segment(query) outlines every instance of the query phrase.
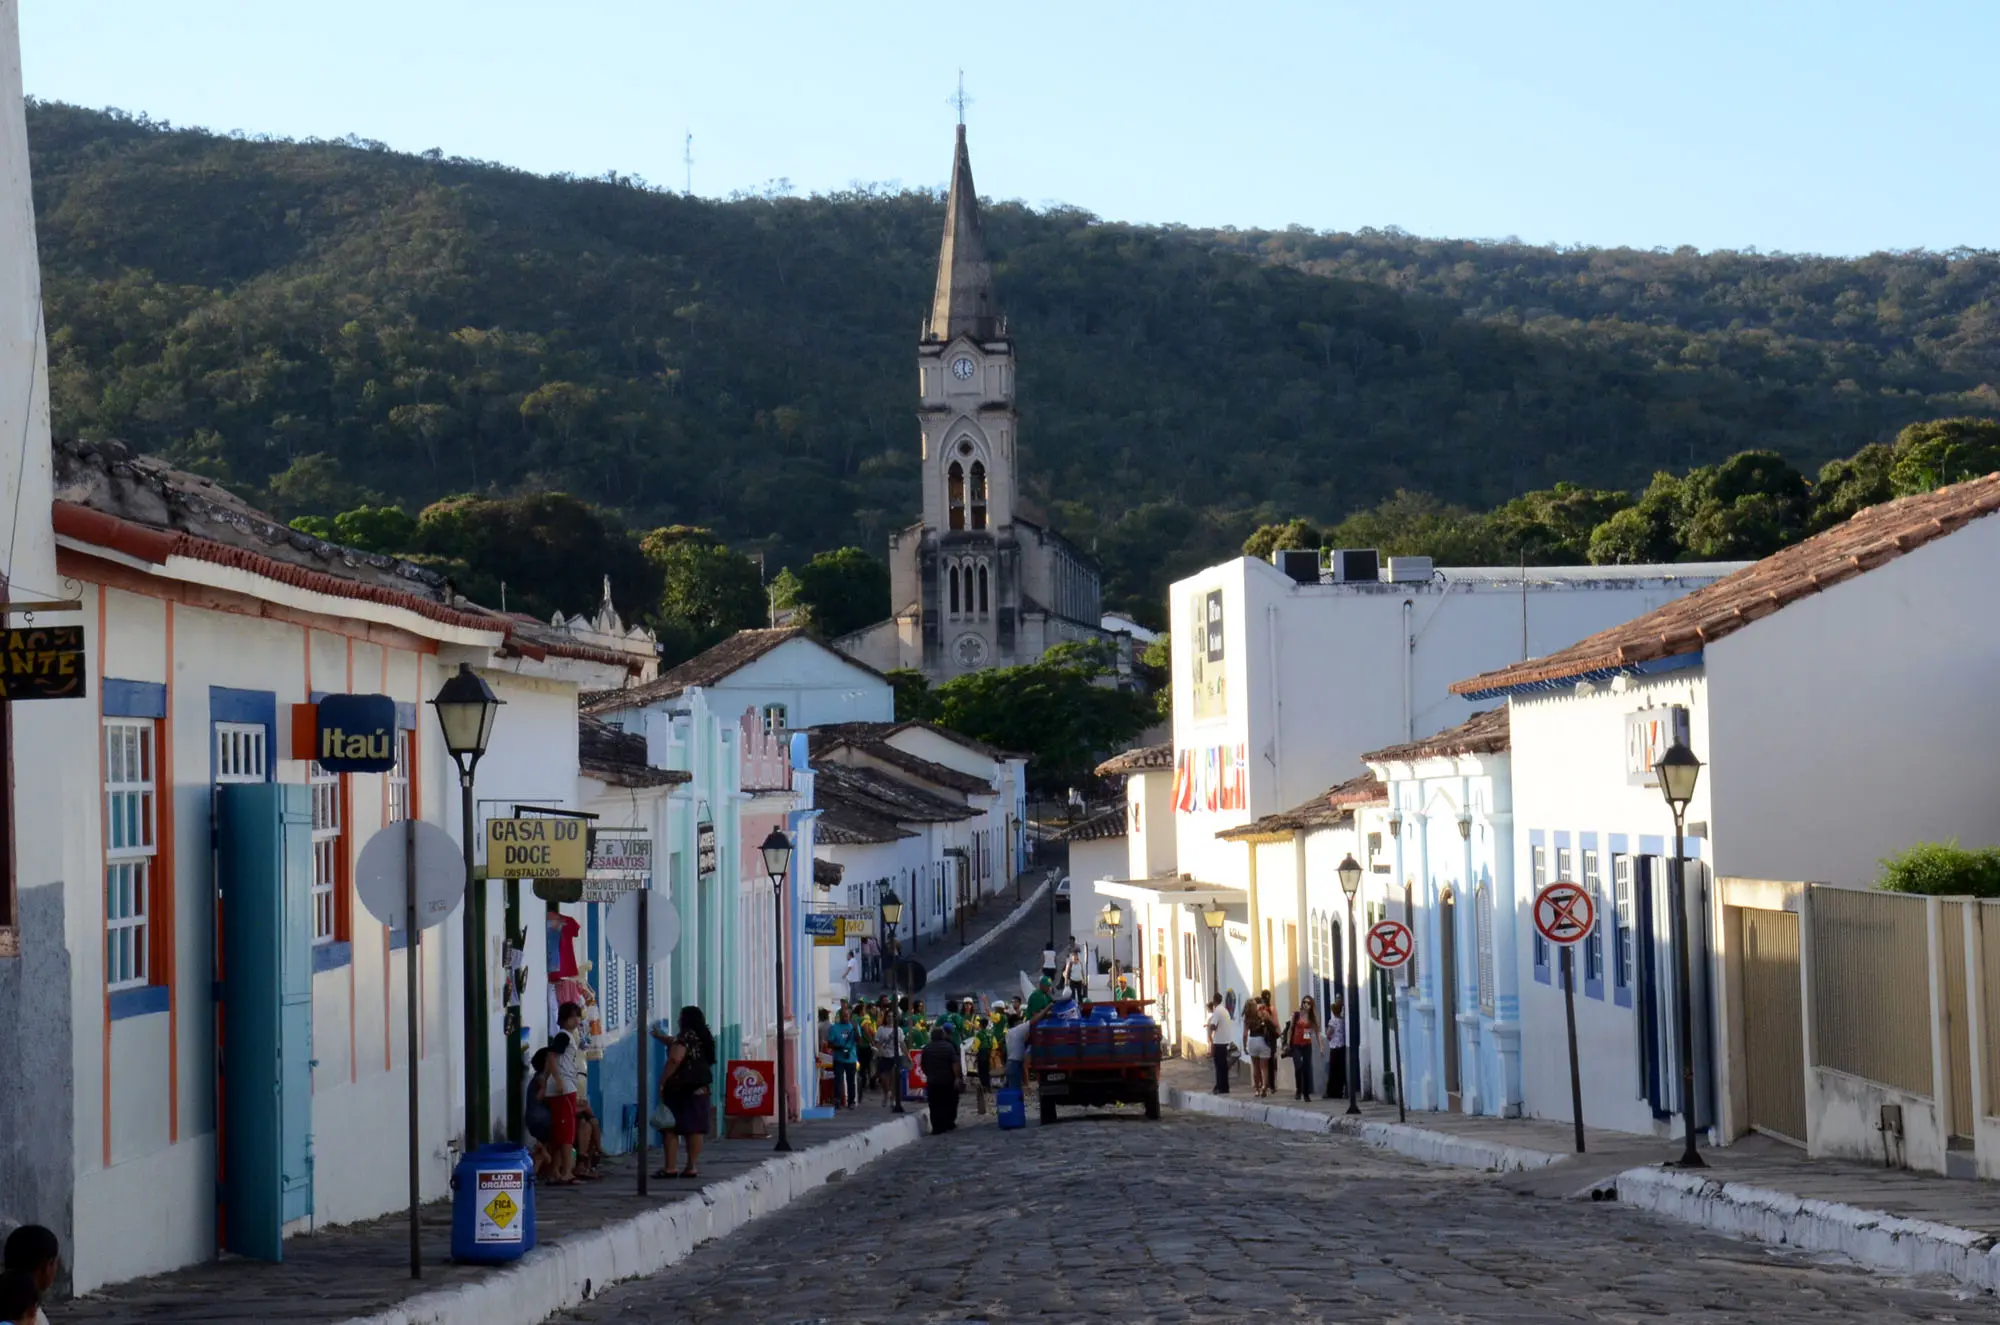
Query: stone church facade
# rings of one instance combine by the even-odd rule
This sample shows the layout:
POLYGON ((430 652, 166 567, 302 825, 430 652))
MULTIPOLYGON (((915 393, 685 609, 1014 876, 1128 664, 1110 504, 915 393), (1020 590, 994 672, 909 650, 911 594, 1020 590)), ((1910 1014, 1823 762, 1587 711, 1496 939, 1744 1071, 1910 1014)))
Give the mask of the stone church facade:
POLYGON ((914 668, 936 683, 973 671, 1034 661, 1054 644, 1102 639, 1117 646, 1127 662, 1131 637, 1102 629, 1099 570, 1091 558, 1025 510, 1018 483, 1014 345, 997 298, 985 248, 963 124, 959 125, 933 304, 917 349, 922 473, 922 520, 889 537, 892 617, 833 641, 842 652, 878 670, 914 668))

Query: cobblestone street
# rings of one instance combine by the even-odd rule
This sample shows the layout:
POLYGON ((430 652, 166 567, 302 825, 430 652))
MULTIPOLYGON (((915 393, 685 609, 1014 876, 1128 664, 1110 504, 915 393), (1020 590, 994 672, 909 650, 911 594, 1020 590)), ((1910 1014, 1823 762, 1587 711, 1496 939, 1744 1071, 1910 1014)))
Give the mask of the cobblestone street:
POLYGON ((1756 1322, 2000 1321, 2000 1303, 1942 1283, 1887 1281, 1845 1264, 1715 1237, 1611 1205, 1519 1197, 1484 1175, 1428 1166, 1351 1143, 1178 1114, 1150 1125, 1129 1110, 1003 1134, 986 1118, 898 1153, 650 1279, 612 1288, 586 1307, 554 1319, 567 1322, 947 1322, 1029 1320, 1160 1321, 1312 1320, 1425 1322, 1562 1320, 1756 1322))

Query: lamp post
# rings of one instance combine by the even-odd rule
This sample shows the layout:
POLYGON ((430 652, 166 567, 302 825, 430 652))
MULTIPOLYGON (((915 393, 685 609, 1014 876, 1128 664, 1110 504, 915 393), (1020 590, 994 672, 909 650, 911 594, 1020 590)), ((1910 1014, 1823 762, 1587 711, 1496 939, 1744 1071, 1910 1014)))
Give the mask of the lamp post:
POLYGON ((775 1150, 786 1153, 793 1149, 788 1139, 788 1082, 787 1059, 783 1021, 785 1009, 783 890, 793 853, 793 844, 780 828, 774 827, 761 844, 760 849, 768 876, 773 886, 774 908, 774 947, 776 1038, 776 1075, 778 1134, 775 1150))
POLYGON ((1357 1016, 1358 986, 1356 976, 1355 905, 1364 869, 1349 852, 1337 868, 1337 875, 1347 902, 1347 977, 1343 1012, 1347 1025, 1346 1047, 1347 1063, 1346 1079, 1348 1100, 1347 1115, 1358 1115, 1361 1111, 1358 1104, 1358 1037, 1357 1016))
MULTIPOLYGON (((895 996, 891 1007, 894 1035, 894 1055, 896 1062, 891 1075, 894 1095, 893 1113, 904 1113, 900 1060, 902 1056, 901 1008, 902 964, 898 953, 895 963, 895 996)), ((904 905, 892 888, 883 898, 880 905, 885 924, 893 933, 899 928, 904 905)))
POLYGON ((1219 936, 1227 915, 1220 902, 1212 902, 1203 912, 1203 918, 1211 936, 1211 965, 1213 985, 1209 992, 1213 997, 1221 994, 1221 976, 1219 962, 1219 936))
POLYGON ((1683 1168, 1706 1167, 1696 1146, 1695 1081, 1692 1023, 1690 932, 1686 902, 1684 853, 1684 820, 1703 765, 1686 744, 1677 741, 1660 756, 1655 766, 1662 791, 1675 820, 1675 848, 1672 877, 1673 929, 1677 951, 1677 1020, 1684 1120, 1684 1151, 1678 1163, 1683 1168))
MULTIPOLYGON (((489 743, 498 708, 504 703, 468 663, 460 662, 458 671, 446 680, 430 703, 437 714, 448 754, 457 766, 461 791, 461 830, 466 889, 463 924, 466 1043, 464 1068, 467 1151, 488 1141, 490 1133, 485 955, 486 912, 485 891, 474 879, 474 772, 489 743)), ((519 1055, 510 1054, 510 1085, 514 1074, 512 1059, 519 1055)))
POLYGON ((1111 956, 1114 963, 1118 961, 1117 943, 1119 931, 1122 925, 1123 916, 1122 909, 1114 902, 1109 902, 1100 910, 1100 919, 1111 932, 1111 956))

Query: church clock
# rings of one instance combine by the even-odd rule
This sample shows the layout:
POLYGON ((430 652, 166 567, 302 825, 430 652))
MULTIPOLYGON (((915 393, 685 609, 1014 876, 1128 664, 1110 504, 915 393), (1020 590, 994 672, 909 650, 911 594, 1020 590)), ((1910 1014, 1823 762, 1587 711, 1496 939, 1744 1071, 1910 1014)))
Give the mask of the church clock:
POLYGON ((956 659, 960 666, 968 668, 978 668, 986 662, 987 651, 985 641, 978 635, 969 633, 960 636, 955 642, 954 651, 956 659))
POLYGON ((975 373, 975 363, 968 357, 958 357, 952 364, 953 376, 962 381, 970 380, 975 373))

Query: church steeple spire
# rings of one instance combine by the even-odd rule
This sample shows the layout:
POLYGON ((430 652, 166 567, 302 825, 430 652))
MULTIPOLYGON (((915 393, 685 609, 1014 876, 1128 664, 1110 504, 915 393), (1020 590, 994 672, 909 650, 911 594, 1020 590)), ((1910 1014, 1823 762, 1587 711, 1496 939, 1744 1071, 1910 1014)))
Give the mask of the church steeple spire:
POLYGON ((972 177, 964 123, 958 125, 952 180, 949 189, 933 306, 926 330, 927 340, 944 342, 962 333, 980 340, 993 340, 1004 334, 1004 326, 984 245, 976 188, 972 177))

